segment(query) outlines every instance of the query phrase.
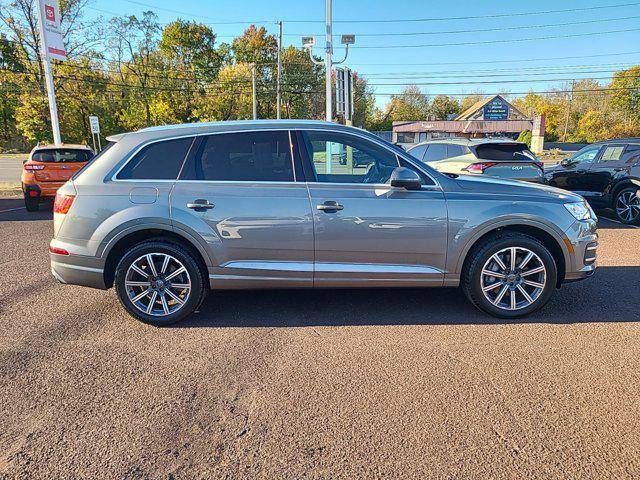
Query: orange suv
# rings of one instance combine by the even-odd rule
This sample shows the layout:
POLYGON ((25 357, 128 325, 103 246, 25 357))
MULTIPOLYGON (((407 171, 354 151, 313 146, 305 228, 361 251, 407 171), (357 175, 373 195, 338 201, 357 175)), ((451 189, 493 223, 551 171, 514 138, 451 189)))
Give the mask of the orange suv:
POLYGON ((85 165, 94 155, 90 147, 85 145, 61 144, 59 145, 38 145, 31 152, 29 158, 24 164, 21 179, 22 187, 26 209, 31 212, 37 211, 41 200, 55 197, 57 189, 65 183, 76 172, 85 165))

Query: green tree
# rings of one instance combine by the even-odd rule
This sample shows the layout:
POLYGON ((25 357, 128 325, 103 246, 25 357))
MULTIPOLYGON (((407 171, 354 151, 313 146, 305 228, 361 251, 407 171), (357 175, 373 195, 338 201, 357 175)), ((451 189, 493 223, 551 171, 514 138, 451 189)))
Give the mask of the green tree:
POLYGON ((390 117, 392 121, 417 121, 429 119, 430 107, 428 96, 422 92, 418 86, 412 85, 408 85, 401 93, 396 95, 392 95, 389 104, 387 108, 390 112, 390 117))
POLYGON ((460 113, 460 105, 458 101, 454 98, 450 97, 446 95, 437 95, 432 102, 430 108, 430 112, 433 117, 437 120, 447 120, 450 115, 460 113))

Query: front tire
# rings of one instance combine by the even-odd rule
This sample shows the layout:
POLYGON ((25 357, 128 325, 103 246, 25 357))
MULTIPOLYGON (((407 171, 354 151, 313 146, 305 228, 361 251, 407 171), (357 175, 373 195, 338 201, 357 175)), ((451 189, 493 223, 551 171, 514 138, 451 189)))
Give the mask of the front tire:
POLYGON ((145 323, 157 326, 169 325, 180 321, 191 315, 201 304, 206 293, 204 273, 191 253, 181 246, 163 241, 147 241, 133 247, 125 254, 116 267, 114 282, 118 298, 123 307, 135 318, 145 323))
POLYGON ((621 190, 616 195, 613 203, 613 207, 617 220, 628 225, 640 225, 640 188, 636 187, 626 187, 621 190))
POLYGON ((520 233, 503 233, 488 238, 472 249, 463 268, 461 286, 468 299, 479 309, 493 316, 501 318, 517 318, 533 313, 546 304, 553 292, 557 281, 557 267, 551 252, 536 238, 520 233))

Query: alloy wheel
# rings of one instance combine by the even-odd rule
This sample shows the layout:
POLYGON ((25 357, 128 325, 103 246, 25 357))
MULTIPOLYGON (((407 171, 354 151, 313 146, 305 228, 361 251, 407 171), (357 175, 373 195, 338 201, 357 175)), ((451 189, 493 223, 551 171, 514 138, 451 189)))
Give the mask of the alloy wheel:
POLYGON ((535 302, 543 292, 546 285, 547 275, 545 266, 541 259, 535 252, 523 247, 507 247, 493 254, 485 263, 481 272, 480 281, 482 292, 489 302, 500 309, 512 311, 526 308, 535 302))
POLYGON ((171 255, 164 253, 149 253, 138 258, 129 266, 125 278, 125 288, 129 299, 136 309, 148 315, 157 316, 164 316, 175 313, 183 307, 191 294, 192 286, 188 271, 180 261, 171 255))
POLYGON ((628 190, 621 193, 618 197, 616 203, 616 212, 620 218, 628 222, 632 222, 640 216, 640 199, 637 194, 638 193, 631 190, 628 190))

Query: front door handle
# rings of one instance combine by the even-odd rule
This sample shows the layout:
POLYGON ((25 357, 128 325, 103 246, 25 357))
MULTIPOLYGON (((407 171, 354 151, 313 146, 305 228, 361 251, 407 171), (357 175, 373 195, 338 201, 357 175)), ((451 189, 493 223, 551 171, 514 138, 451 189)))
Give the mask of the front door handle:
POLYGON ((583 169, 580 169, 576 170, 576 173, 579 174, 585 174, 586 172, 587 171, 583 169))
POLYGON ((344 208, 342 204, 341 206, 338 202, 334 201, 326 201, 322 204, 317 205, 317 209, 328 213, 332 213, 343 210, 344 208))
POLYGON ((208 201, 209 200, 203 199, 197 199, 192 202, 186 204, 187 208, 192 209, 196 211, 203 211, 208 209, 212 209, 216 206, 208 201))

